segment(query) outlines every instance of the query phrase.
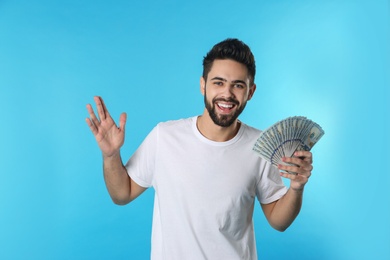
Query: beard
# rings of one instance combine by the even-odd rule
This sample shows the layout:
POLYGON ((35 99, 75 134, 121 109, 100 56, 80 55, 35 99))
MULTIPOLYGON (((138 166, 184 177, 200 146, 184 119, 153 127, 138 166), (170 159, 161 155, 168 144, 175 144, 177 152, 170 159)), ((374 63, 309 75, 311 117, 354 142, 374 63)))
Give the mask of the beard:
POLYGON ((219 98, 214 98, 211 103, 209 102, 208 102, 206 93, 205 92, 204 99, 205 106, 213 122, 217 125, 223 127, 227 127, 231 126, 242 112, 246 106, 246 102, 239 106, 239 102, 236 100, 232 98, 227 99, 219 98), (218 115, 216 112, 216 105, 214 104, 219 101, 230 102, 235 104, 237 107, 236 111, 232 114, 226 115, 218 115))

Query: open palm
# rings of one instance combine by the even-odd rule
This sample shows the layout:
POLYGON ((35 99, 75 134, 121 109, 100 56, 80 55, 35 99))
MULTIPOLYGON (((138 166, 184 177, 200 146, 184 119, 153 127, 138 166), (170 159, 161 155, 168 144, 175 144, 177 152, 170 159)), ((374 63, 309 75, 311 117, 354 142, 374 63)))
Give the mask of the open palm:
POLYGON ((87 109, 90 116, 86 121, 91 130, 94 135, 99 146, 104 156, 110 157, 118 153, 120 149, 124 142, 125 132, 126 114, 124 113, 120 114, 119 126, 118 128, 108 111, 101 97, 93 97, 97 107, 98 117, 95 114, 91 105, 89 104, 87 105, 87 109))

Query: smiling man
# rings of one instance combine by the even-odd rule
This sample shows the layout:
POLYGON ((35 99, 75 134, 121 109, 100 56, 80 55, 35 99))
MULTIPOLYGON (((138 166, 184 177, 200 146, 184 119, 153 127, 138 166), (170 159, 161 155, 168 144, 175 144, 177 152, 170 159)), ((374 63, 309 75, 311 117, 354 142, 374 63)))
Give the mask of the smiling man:
MULTIPOLYGON (((239 127, 238 117, 244 109, 248 100, 250 100, 256 89, 256 85, 252 83, 251 76, 249 76, 246 66, 236 61, 228 59, 216 59, 212 61, 212 66, 208 72, 206 70, 200 81, 201 92, 204 96, 205 110, 202 116, 198 118, 198 126, 200 131, 208 137, 206 133, 213 129, 218 129, 215 137, 209 137, 210 140, 225 141, 234 136, 239 127)), ((207 56, 203 64, 207 63, 209 58, 207 56)))
POLYGON ((215 45, 203 60, 203 74, 200 80, 200 91, 204 96, 205 108, 202 115, 189 118, 161 123, 156 126, 125 165, 121 162, 120 149, 123 144, 126 119, 125 112, 120 117, 118 128, 101 98, 95 96, 98 118, 90 105, 86 105, 91 117, 86 120, 103 154, 104 176, 108 192, 115 203, 123 205, 129 203, 150 187, 155 188, 155 199, 153 218, 151 259, 257 259, 256 245, 252 220, 256 197, 270 225, 279 231, 283 231, 289 227, 300 211, 304 186, 311 174, 312 166, 312 153, 305 151, 296 152, 295 157, 283 159, 296 166, 279 166, 279 170, 256 155, 251 149, 261 131, 238 121, 239 116, 255 92, 255 61, 252 53, 247 45, 236 39, 228 39, 215 45), (290 178, 290 188, 284 187, 281 177, 290 178), (278 172, 280 170, 296 172, 296 176, 278 172))

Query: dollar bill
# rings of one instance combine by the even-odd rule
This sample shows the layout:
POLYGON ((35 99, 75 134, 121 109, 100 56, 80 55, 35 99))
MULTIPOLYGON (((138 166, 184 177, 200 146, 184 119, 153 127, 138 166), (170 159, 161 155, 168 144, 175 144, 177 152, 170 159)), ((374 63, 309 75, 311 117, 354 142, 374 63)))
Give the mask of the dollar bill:
POLYGON ((310 151, 315 144, 319 141, 324 134, 324 132, 320 125, 302 116, 293 116, 277 122, 262 132, 254 144, 253 149, 259 156, 276 166, 279 164, 285 164, 282 160, 283 157, 292 157, 295 151, 302 150, 310 151))

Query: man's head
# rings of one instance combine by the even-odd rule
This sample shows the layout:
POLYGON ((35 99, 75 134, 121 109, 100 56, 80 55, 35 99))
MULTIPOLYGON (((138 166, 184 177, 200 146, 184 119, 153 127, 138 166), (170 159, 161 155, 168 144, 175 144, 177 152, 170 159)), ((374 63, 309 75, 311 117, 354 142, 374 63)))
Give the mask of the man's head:
POLYGON ((229 38, 215 45, 206 55, 203 60, 203 77, 206 81, 209 73, 213 64, 214 60, 218 59, 222 60, 226 59, 230 59, 240 63, 246 66, 248 73, 250 77, 250 84, 253 85, 255 77, 256 69, 254 56, 250 49, 246 44, 241 41, 237 39, 233 39, 229 38))
POLYGON ((201 92, 204 96, 205 107, 210 117, 215 124, 222 127, 230 127, 237 119, 246 106, 247 101, 251 99, 255 91, 256 87, 254 83, 255 69, 255 64, 253 55, 248 46, 236 39, 229 39, 217 44, 212 49, 206 56, 203 63, 204 67, 203 75, 200 82, 201 88, 201 92))

